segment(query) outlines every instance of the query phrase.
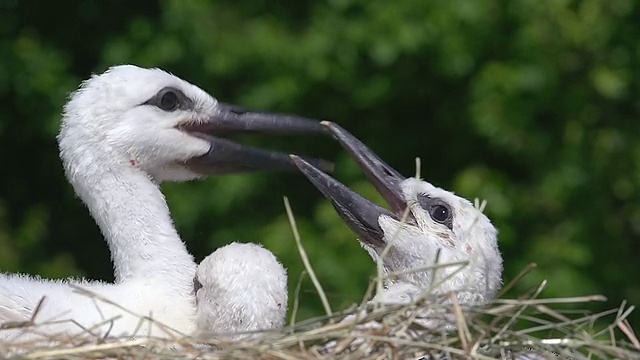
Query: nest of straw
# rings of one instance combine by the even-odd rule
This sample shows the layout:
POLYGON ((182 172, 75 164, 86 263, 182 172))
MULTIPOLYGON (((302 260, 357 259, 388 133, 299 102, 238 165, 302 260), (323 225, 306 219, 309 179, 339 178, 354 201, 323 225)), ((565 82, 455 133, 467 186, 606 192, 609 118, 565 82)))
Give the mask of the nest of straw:
MULTIPOLYGON (((179 337, 168 339, 161 339, 142 336, 134 338, 105 338, 85 333, 72 337, 62 335, 49 337, 45 340, 0 342, 0 354, 7 358, 24 359, 297 359, 570 359, 640 359, 640 344, 627 319, 634 307, 623 304, 618 308, 596 314, 560 311, 554 308, 561 304, 583 304, 604 299, 601 295, 570 298, 536 299, 542 286, 530 294, 517 299, 501 298, 486 306, 465 308, 452 301, 448 304, 426 298, 404 306, 365 305, 297 323, 278 331, 251 333, 247 340, 233 342, 217 340, 215 334, 210 338, 179 337), (442 328, 424 327, 425 318, 440 321, 442 328), (608 326, 597 329, 595 324, 607 320, 608 326), (427 317, 423 314, 425 309, 429 309, 427 317)), ((26 332, 35 331, 44 324, 13 324, 26 332)))
MULTIPOLYGON (((544 299, 538 298, 547 282, 513 300, 500 296, 489 305, 464 307, 457 303, 455 294, 435 296, 428 292, 411 303, 403 305, 384 305, 367 301, 374 289, 380 289, 381 282, 390 276, 380 274, 372 283, 362 303, 344 311, 333 312, 315 275, 302 245, 289 204, 284 200, 301 257, 325 307, 326 315, 296 323, 297 295, 294 300, 293 315, 289 326, 281 330, 246 333, 245 341, 232 341, 219 340, 230 334, 213 334, 205 339, 176 335, 163 339, 143 336, 120 338, 97 335, 88 330, 74 336, 64 335, 48 335, 40 340, 20 341, 20 336, 10 342, 0 342, 0 357, 11 359, 422 359, 508 359, 527 360, 550 359, 640 359, 640 343, 627 319, 635 307, 622 303, 618 308, 595 314, 588 311, 560 310, 567 304, 573 304, 572 308, 588 308, 590 302, 606 300, 602 295, 544 299)), ((36 322, 37 310, 30 322, 0 324, 0 339, 3 331, 21 331, 26 334, 37 332, 39 327, 49 324, 36 322)), ((531 265, 503 289, 502 294, 510 288, 536 265, 531 265)), ((81 289, 76 290, 98 302, 106 300, 81 289)), ((141 322, 154 321, 146 317, 141 317, 141 322)), ((445 264, 437 266, 457 266, 461 264, 445 264)))

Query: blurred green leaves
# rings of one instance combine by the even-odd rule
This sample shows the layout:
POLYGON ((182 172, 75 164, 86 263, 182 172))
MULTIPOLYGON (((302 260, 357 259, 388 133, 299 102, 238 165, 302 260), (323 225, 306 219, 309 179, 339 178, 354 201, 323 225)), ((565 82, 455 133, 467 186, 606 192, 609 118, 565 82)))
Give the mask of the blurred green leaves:
MULTIPOLYGON (((99 5, 88 0, 57 4, 57 14, 38 15, 33 2, 0 2, 5 20, 0 28, 0 126, 2 175, 0 179, 0 269, 53 275, 86 274, 94 278, 112 278, 108 255, 98 230, 63 178, 54 138, 65 96, 93 71, 100 72, 113 64, 127 63, 164 68, 204 88, 222 101, 336 121, 362 139, 384 159, 406 175, 414 174, 414 157, 421 157, 423 178, 471 199, 476 197, 488 200, 487 212, 500 231, 500 245, 505 261, 505 283, 532 261, 539 267, 514 290, 514 295, 548 278, 549 284, 543 296, 570 296, 596 292, 606 294, 611 308, 624 299, 640 305, 640 266, 635 257, 640 248, 640 99, 640 51, 637 22, 640 6, 631 0, 535 1, 434 1, 406 0, 391 2, 356 0, 254 2, 250 1, 167 1, 135 6, 121 0, 99 5)), ((199 182, 163 185, 179 231, 198 260, 228 241, 261 241, 278 256, 289 270, 289 286, 293 292, 302 268, 282 204, 283 195, 291 201, 306 249, 335 309, 360 300, 375 267, 325 199, 299 174, 255 174, 223 177, 199 182)), ((383 203, 352 161, 329 138, 247 138, 243 142, 337 160, 336 177, 376 202, 383 203)), ((302 285, 301 318, 323 312, 308 278, 302 285)))

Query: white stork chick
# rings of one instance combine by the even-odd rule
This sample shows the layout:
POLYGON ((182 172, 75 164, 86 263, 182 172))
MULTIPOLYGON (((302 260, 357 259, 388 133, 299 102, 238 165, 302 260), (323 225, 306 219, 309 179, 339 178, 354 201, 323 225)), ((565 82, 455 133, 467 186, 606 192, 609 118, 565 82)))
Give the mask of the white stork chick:
POLYGON ((189 180, 205 175, 269 169, 296 169, 287 155, 243 146, 217 136, 233 132, 312 133, 323 132, 318 122, 286 115, 252 112, 221 103, 199 88, 177 77, 158 69, 145 69, 129 65, 114 67, 85 81, 65 105, 58 141, 65 173, 76 193, 86 205, 99 226, 110 249, 115 273, 115 283, 80 280, 47 280, 22 274, 0 274, 0 323, 30 320, 40 300, 44 298, 34 323, 58 322, 33 329, 0 330, 0 339, 26 339, 24 332, 38 333, 46 337, 59 333, 79 333, 84 331, 80 326, 94 334, 118 336, 127 335, 144 335, 165 336, 172 333, 170 329, 189 335, 196 329, 196 309, 193 285, 196 264, 175 229, 159 185, 163 181, 189 180), (114 306, 76 292, 70 284, 76 285, 119 305, 114 306), (139 316, 150 316, 154 321, 141 322, 139 316))
POLYGON ((380 159, 361 142, 336 124, 323 122, 332 134, 360 165, 371 181, 391 207, 389 211, 369 201, 303 160, 293 156, 295 162, 301 170, 332 203, 339 214, 359 237, 360 243, 376 262, 381 260, 384 274, 399 274, 384 282, 384 291, 376 295, 375 300, 385 303, 409 303, 422 293, 428 291, 435 296, 455 291, 459 303, 464 305, 483 304, 492 300, 501 285, 502 260, 497 244, 497 231, 486 216, 477 209, 467 200, 422 180, 404 177, 380 159), (408 215, 405 223, 400 222, 403 214, 408 207, 408 215), (467 266, 443 266, 447 264, 465 262, 467 266), (423 269, 437 264, 444 265, 436 269, 423 269), (386 246, 390 246, 384 257, 380 259, 386 246), (412 271, 420 268, 424 270, 412 271))
POLYGON ((288 299, 286 270, 271 252, 259 245, 251 243, 232 243, 216 250, 199 264, 194 284, 196 290, 197 312, 197 336, 231 340, 240 340, 258 336, 257 331, 281 329, 284 325, 288 299))

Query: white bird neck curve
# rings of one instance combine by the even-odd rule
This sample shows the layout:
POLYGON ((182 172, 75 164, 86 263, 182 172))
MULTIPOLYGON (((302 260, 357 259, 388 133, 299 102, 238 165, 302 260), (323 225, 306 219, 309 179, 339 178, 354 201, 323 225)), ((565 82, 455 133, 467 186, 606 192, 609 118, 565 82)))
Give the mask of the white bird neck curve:
POLYGON ((135 139, 135 130, 126 126, 132 115, 126 111, 135 108, 126 89, 126 82, 117 77, 113 79, 100 75, 87 80, 71 97, 64 109, 58 140, 60 153, 66 176, 77 194, 86 205, 99 227, 110 249, 116 283, 127 280, 155 278, 161 277, 176 288, 181 288, 191 283, 195 273, 196 265, 174 227, 166 201, 158 186, 134 155, 140 151, 154 154, 157 149, 141 140, 133 149, 135 142, 121 142, 122 138, 135 139), (131 131, 123 135, 123 131, 131 131))
POLYGON ((116 282, 137 278, 162 276, 170 284, 174 278, 181 285, 190 283, 195 273, 196 265, 174 227, 166 201, 158 186, 145 172, 131 164, 114 164, 105 167, 103 161, 89 161, 80 164, 66 163, 67 174, 76 192, 86 205, 99 226, 109 246, 114 267, 116 282))

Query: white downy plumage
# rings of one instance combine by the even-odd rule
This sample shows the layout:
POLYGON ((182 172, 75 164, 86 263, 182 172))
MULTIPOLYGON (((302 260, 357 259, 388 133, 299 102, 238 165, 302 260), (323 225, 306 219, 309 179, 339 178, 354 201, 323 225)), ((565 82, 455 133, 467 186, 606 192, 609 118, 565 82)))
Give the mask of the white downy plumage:
POLYGON ((391 207, 389 211, 369 201, 304 161, 294 156, 297 165, 302 171, 326 197, 330 199, 339 214, 358 235, 362 245, 374 260, 378 261, 388 245, 389 247, 381 261, 384 274, 399 274, 384 282, 384 290, 373 299, 385 303, 408 303, 427 290, 434 295, 456 292, 458 303, 465 305, 483 304, 492 300, 501 285, 502 259, 497 244, 497 231, 487 218, 469 201, 420 179, 404 177, 380 159, 361 142, 336 124, 323 122, 332 134, 359 164, 375 186, 391 207), (433 265, 466 262, 466 266, 443 266, 434 270, 433 265), (408 211, 405 223, 400 222, 407 207, 408 211), (420 268, 424 270, 412 271, 420 268))
POLYGON ((115 272, 115 283, 71 279, 63 280, 47 280, 23 274, 0 274, 0 323, 29 320, 33 317, 36 305, 44 299, 34 320, 36 324, 58 321, 51 325, 0 331, 0 340, 30 338, 39 333, 46 337, 56 333, 76 333, 87 331, 95 334, 116 336, 132 334, 162 336, 173 333, 168 328, 190 335, 196 328, 196 309, 192 283, 197 266, 174 228, 166 202, 159 188, 160 182, 188 180, 204 175, 268 169, 288 169, 293 166, 287 155, 246 147, 215 136, 223 133, 254 131, 280 133, 317 133, 323 130, 317 122, 286 115, 251 112, 221 103, 196 86, 158 69, 144 69, 129 65, 114 67, 85 81, 65 106, 58 141, 65 172, 76 193, 86 205, 99 226, 110 249, 115 272), (78 286, 119 305, 115 306, 76 292, 70 285, 78 286), (139 316, 153 317, 154 321, 140 321, 139 316))
MULTIPOLYGON (((375 187, 390 205, 391 211, 376 205, 297 156, 292 156, 298 167, 331 202, 338 213, 352 230, 358 234, 360 243, 376 263, 381 262, 382 274, 391 276, 383 282, 383 287, 371 301, 389 305, 410 303, 429 295, 432 301, 448 303, 450 298, 440 297, 452 292, 462 306, 484 304, 492 300, 501 285, 502 259, 497 246, 497 232, 486 216, 466 200, 420 179, 406 178, 381 160, 359 140, 336 124, 324 122, 325 126, 359 164, 375 187), (467 265, 449 266, 445 265, 461 262, 467 265)), ((438 333, 442 330, 454 330, 454 320, 450 315, 434 313, 430 307, 424 307, 409 316, 415 322, 438 333)), ((374 320, 357 326, 368 329, 380 329, 382 324, 374 320)), ((411 330, 416 339, 429 341, 424 332, 411 330)), ((335 340, 324 345, 323 351, 329 352, 338 344, 335 340)), ((363 339, 356 339, 348 346, 352 349, 356 349, 363 339)), ((354 321, 357 315, 350 315, 342 321, 354 321)), ((361 310, 359 315, 365 315, 367 311, 361 310)))
POLYGON ((194 282, 196 288, 197 310, 197 336, 231 340, 247 339, 255 335, 249 332, 278 329, 284 326, 288 300, 286 271, 271 252, 259 245, 251 243, 232 243, 216 250, 199 264, 194 282))

